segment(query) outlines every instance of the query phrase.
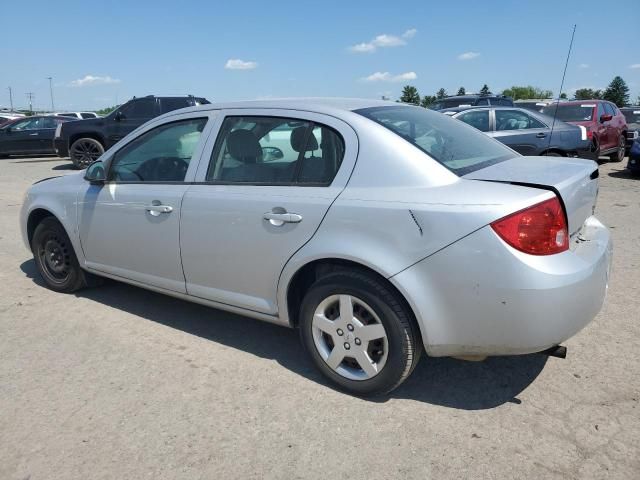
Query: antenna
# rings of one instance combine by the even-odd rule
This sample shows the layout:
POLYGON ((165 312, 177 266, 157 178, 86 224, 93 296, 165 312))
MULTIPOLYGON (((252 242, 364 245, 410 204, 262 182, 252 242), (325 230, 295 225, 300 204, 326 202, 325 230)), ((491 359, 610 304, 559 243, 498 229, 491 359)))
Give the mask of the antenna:
POLYGON ((555 107, 553 116, 553 120, 551 129, 549 137, 548 148, 550 148, 553 133, 555 124, 559 101, 562 94, 567 69, 573 45, 576 28, 577 24, 574 24, 571 39, 567 56, 564 69, 561 83, 558 98, 558 102, 555 107))

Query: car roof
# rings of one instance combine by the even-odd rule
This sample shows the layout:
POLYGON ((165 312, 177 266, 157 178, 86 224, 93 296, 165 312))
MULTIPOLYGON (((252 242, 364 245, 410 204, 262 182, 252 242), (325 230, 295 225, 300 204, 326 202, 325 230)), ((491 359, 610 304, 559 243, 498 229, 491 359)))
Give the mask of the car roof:
POLYGON ((329 98, 302 97, 298 98, 290 98, 255 100, 213 103, 191 107, 174 111, 182 113, 226 109, 276 109, 308 111, 317 113, 334 114, 338 112, 348 112, 366 108, 377 107, 390 107, 423 108, 403 103, 379 100, 355 98, 329 98))

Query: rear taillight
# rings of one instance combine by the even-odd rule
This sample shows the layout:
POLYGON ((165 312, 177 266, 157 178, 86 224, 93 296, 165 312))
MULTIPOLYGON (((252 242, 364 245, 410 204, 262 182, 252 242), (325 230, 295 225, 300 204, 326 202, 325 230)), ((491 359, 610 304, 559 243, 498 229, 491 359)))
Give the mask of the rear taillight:
POLYGON ((537 255, 549 255, 558 253, 568 250, 569 238, 566 218, 560 202, 557 197, 550 199, 507 216, 492 223, 490 227, 507 243, 518 250, 528 254, 537 255))
POLYGON ((587 137, 589 140, 593 139, 593 131, 589 128, 587 128, 586 133, 587 137))

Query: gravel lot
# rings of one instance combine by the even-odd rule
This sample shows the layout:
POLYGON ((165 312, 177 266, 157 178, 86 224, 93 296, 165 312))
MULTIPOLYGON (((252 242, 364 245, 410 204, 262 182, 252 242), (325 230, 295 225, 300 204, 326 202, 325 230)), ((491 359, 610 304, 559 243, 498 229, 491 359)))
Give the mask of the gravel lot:
POLYGON ((622 164, 602 164, 598 216, 612 229, 615 245, 614 263, 608 298, 602 313, 583 331, 569 342, 566 361, 537 355, 493 359, 480 363, 424 358, 410 379, 389 397, 373 401, 351 397, 330 389, 305 358, 295 331, 195 305, 115 282, 73 295, 55 294, 42 286, 29 251, 24 250, 18 227, 18 214, 25 189, 38 178, 71 173, 68 162, 55 158, 13 158, 0 162, 0 479, 106 479, 321 478, 597 478, 640 479, 640 179, 629 178, 622 164))

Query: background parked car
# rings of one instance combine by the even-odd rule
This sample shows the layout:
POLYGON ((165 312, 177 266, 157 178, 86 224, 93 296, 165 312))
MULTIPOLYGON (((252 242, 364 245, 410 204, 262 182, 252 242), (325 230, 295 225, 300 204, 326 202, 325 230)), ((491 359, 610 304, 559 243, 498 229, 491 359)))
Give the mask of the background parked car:
POLYGON ((627 168, 633 175, 640 175, 640 138, 634 141, 631 147, 629 154, 629 158, 627 168))
POLYGON ((7 111, 0 111, 0 125, 7 123, 12 120, 19 118, 24 118, 25 116, 24 114, 20 114, 15 112, 7 111))
POLYGON ((628 129, 627 132, 627 150, 630 150, 635 140, 640 137, 640 106, 633 106, 629 107, 625 107, 620 109, 624 116, 625 116, 628 129))
POLYGON ((553 117, 555 112, 556 119, 576 125, 584 126, 587 130, 587 136, 593 144, 593 149, 598 156, 607 155, 613 161, 622 161, 625 155, 627 134, 627 126, 625 117, 613 103, 601 100, 589 100, 585 101, 573 101, 554 103, 542 109, 542 113, 553 117))
POLYGON ((449 108, 454 108, 462 106, 487 106, 491 105, 496 106, 513 106, 513 100, 509 97, 501 95, 460 95, 448 97, 438 100, 427 107, 432 110, 441 110, 449 108))
POLYGON ((514 101, 514 106, 527 109, 532 110, 539 112, 548 105, 554 101, 551 99, 523 99, 514 101))
POLYGON ((52 142, 56 128, 61 124, 74 120, 71 118, 65 117, 43 116, 34 116, 30 117, 23 117, 11 120, 0 127, 0 156, 17 155, 42 154, 55 154, 52 142))
POLYGON ((53 113, 50 115, 69 117, 76 119, 85 119, 100 118, 100 116, 94 112, 55 112, 57 113, 53 113))
POLYGON ((211 103, 204 98, 189 96, 180 96, 162 97, 150 95, 144 97, 134 98, 118 108, 103 118, 90 119, 67 123, 56 131, 54 139, 55 152, 62 157, 69 156, 76 168, 84 168, 97 159, 107 149, 138 127, 154 117, 177 109, 211 103))
POLYGON ((446 110, 442 112, 475 127, 510 147, 523 155, 537 156, 541 155, 552 156, 578 157, 592 159, 596 158, 590 142, 587 137, 585 128, 572 125, 556 120, 552 136, 551 129, 553 118, 533 111, 519 108, 500 107, 490 108, 462 108, 446 110))

